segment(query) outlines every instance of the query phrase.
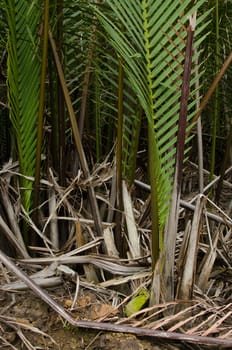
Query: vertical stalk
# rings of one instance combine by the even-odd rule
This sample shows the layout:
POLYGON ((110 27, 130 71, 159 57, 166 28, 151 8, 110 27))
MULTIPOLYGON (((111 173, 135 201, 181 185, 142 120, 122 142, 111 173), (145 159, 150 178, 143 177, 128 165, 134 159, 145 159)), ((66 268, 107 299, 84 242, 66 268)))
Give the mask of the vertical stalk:
POLYGON ((34 200, 33 207, 37 209, 39 202, 39 185, 40 179, 41 157, 42 142, 43 134, 43 115, 44 111, 45 89, 46 70, 47 62, 48 40, 49 13, 49 0, 44 0, 44 14, 43 37, 43 43, 42 64, 41 68, 40 91, 39 107, 38 122, 38 131, 37 138, 36 159, 35 172, 34 195, 34 200))
MULTIPOLYGON (((198 154, 198 169, 199 189, 199 193, 203 193, 204 186, 204 182, 203 169, 204 168, 203 163, 203 149, 202 132, 202 128, 201 117, 200 117, 197 122, 197 134, 198 154)), ((198 111, 200 107, 200 103, 199 78, 198 59, 197 58, 195 65, 195 71, 196 81, 195 85, 196 91, 196 110, 198 111)), ((197 55, 197 50, 194 50, 194 54, 197 55)))
MULTIPOLYGON (((219 86, 217 85, 215 90, 214 101, 214 110, 212 126, 212 139, 211 154, 210 175, 210 181, 214 180, 213 179, 215 168, 216 147, 217 127, 219 116, 219 86)), ((215 42, 215 75, 217 75, 219 71, 219 2, 220 1, 216 0, 215 11, 215 37, 216 35, 215 42)))
MULTIPOLYGON (((82 139, 85 117, 86 117, 87 101, 89 87, 90 79, 90 75, 92 63, 93 50, 93 46, 95 38, 95 34, 94 33, 90 39, 90 45, 89 49, 87 62, 85 72, 83 84, 83 89, 82 93, 81 102, 80 114, 78 122, 78 126, 81 139, 82 139)), ((93 28, 93 33, 95 32, 95 25, 93 28)))
MULTIPOLYGON (((87 161, 81 141, 77 124, 75 115, 70 96, 65 79, 61 63, 58 56, 55 42, 53 38, 50 29, 49 32, 49 39, 53 54, 59 78, 67 108, 69 115, 72 128, 73 134, 79 157, 80 162, 85 178, 89 178, 90 174, 88 165, 87 161)), ((100 237, 103 235, 102 229, 102 225, 96 198, 93 187, 89 185, 88 192, 90 202, 92 214, 94 219, 97 233, 100 237)))
POLYGON ((225 61, 222 67, 216 76, 213 82, 209 88, 207 92, 201 102, 199 107, 198 111, 192 120, 192 129, 191 127, 187 134, 187 138, 189 136, 191 131, 194 126, 195 122, 198 120, 206 106, 213 94, 217 86, 231 64, 232 62, 232 51, 225 61))
POLYGON ((51 163, 53 168, 58 174, 59 164, 59 133, 58 126, 57 105, 56 100, 57 102, 55 87, 57 86, 56 84, 57 78, 56 71, 53 70, 54 64, 52 58, 51 52, 49 52, 48 63, 48 78, 49 98, 49 102, 51 113, 51 133, 49 145, 48 154, 51 158, 51 163))
POLYGON ((158 203, 157 182, 156 176, 153 175, 156 173, 155 165, 156 166, 154 159, 154 151, 155 147, 154 142, 155 142, 154 137, 154 127, 148 122, 148 159, 150 179, 151 193, 151 211, 152 233, 152 240, 151 244, 152 258, 152 271, 154 271, 157 262, 159 258, 160 248, 160 241, 161 241, 159 225, 158 203))
POLYGON ((95 103, 95 116, 96 140, 96 159, 97 163, 99 163, 102 152, 101 135, 101 126, 100 122, 101 118, 100 113, 100 104, 99 100, 100 92, 99 80, 98 73, 98 68, 96 68, 96 71, 94 75, 94 81, 95 79, 94 85, 95 103))
MULTIPOLYGON (((96 29, 95 24, 92 29, 93 34, 91 35, 90 39, 88 55, 85 71, 83 82, 83 86, 81 100, 80 113, 78 121, 78 127, 81 140, 82 140, 84 125, 87 113, 86 114, 87 108, 87 104, 89 88, 91 71, 92 65, 93 50, 96 38, 95 33, 96 29)), ((74 170, 75 171, 77 171, 78 167, 78 160, 74 170)))
POLYGON ((137 153, 138 149, 140 132, 141 128, 142 115, 143 111, 141 107, 140 106, 137 112, 136 123, 136 127, 134 128, 135 132, 133 136, 132 135, 133 139, 132 143, 133 147, 133 151, 130 160, 130 165, 131 163, 130 170, 128 176, 128 180, 129 186, 133 186, 132 185, 134 182, 135 173, 136 165, 137 153))
MULTIPOLYGON (((158 196, 158 183, 156 167, 156 160, 154 155, 155 149, 157 149, 155 136, 154 135, 154 112, 153 89, 151 79, 149 79, 149 87, 150 111, 151 119, 148 123, 148 156, 149 176, 151 188, 151 207, 152 239, 151 246, 152 254, 151 252, 152 260, 152 269, 154 273, 153 278, 152 287, 154 286, 155 277, 155 266, 159 259, 160 248, 160 244, 162 240, 161 236, 162 234, 160 229, 159 210, 158 205, 159 201, 158 196)), ((151 65, 152 67, 152 61, 150 49, 149 29, 148 16, 148 1, 142 1, 143 14, 144 20, 144 33, 146 52, 146 56, 148 71, 148 76, 152 76, 151 65)), ((156 301, 152 295, 150 301, 152 303, 156 303, 156 301)), ((152 289, 152 293, 153 295, 153 288, 152 289)))
POLYGON ((196 21, 196 11, 189 19, 190 24, 188 30, 184 67, 182 88, 181 95, 179 119, 178 125, 177 142, 176 151, 177 149, 176 161, 175 176, 172 195, 170 211, 164 238, 164 260, 163 275, 164 295, 165 301, 174 300, 174 275, 175 253, 176 240, 179 212, 179 205, 181 190, 182 173, 183 169, 184 151, 186 135, 189 89, 191 71, 192 57, 192 50, 196 21))
POLYGON ((215 198, 217 203, 219 202, 223 186, 223 182, 225 174, 227 164, 229 164, 230 153, 231 149, 232 139, 232 123, 230 123, 230 128, 228 132, 227 140, 226 144, 226 148, 222 164, 220 173, 220 177, 216 190, 215 198))
MULTIPOLYGON (((57 94, 58 100, 58 121, 59 143, 59 174, 60 182, 61 186, 65 186, 66 179, 65 178, 65 115, 64 98, 62 88, 58 80, 57 94)), ((62 62, 62 57, 63 35, 63 0, 57 0, 57 52, 61 62, 62 62)))
POLYGON ((116 160, 116 189, 117 197, 116 228, 116 235, 115 240, 116 246, 118 250, 121 255, 123 254, 123 245, 121 233, 121 213, 123 209, 122 190, 122 153, 123 131, 123 90, 124 70, 122 64, 122 57, 119 60, 119 70, 118 93, 118 112, 117 133, 117 137, 116 160))

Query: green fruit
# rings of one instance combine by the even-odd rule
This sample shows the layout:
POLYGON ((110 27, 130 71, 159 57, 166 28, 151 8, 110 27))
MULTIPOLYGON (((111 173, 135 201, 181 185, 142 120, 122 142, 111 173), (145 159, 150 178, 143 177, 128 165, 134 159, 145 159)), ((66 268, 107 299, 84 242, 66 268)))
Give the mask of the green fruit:
POLYGON ((125 313, 127 317, 128 317, 142 309, 149 299, 150 295, 149 291, 146 289, 144 288, 140 290, 138 294, 136 294, 126 306, 125 309, 125 313))

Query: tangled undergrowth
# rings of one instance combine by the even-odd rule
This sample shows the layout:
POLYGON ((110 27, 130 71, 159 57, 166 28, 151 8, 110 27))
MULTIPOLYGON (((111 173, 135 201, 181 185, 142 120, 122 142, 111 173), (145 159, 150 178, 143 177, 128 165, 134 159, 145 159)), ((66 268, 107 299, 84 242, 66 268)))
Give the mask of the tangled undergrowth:
MULTIPOLYGON (((175 265, 176 287, 176 300, 155 305, 149 305, 149 293, 151 286, 150 232, 151 226, 149 215, 149 186, 143 183, 139 177, 135 183, 133 191, 127 194, 128 205, 133 209, 133 217, 128 217, 132 213, 124 212, 123 234, 127 235, 128 243, 127 259, 120 259, 116 247, 113 234, 115 225, 109 218, 114 206, 110 195, 114 170, 112 164, 104 163, 99 166, 87 181, 82 179, 81 171, 69 184, 68 188, 61 188, 51 171, 49 180, 42 180, 44 194, 50 193, 40 208, 40 224, 36 225, 19 205, 20 201, 19 195, 11 185, 20 175, 17 171, 17 164, 7 164, 1 171, 1 214, 0 221, 2 250, 11 255, 16 252, 17 258, 13 265, 33 280, 35 285, 47 290, 48 296, 52 301, 47 308, 44 297, 35 286, 34 293, 38 295, 33 299, 32 294, 27 291, 30 285, 1 258, 1 312, 0 319, 2 348, 17 349, 14 344, 21 344, 28 349, 37 349, 38 340, 29 338, 31 333, 38 334, 45 344, 39 348, 58 349, 60 345, 55 344, 57 323, 64 329, 78 327, 123 333, 133 333, 140 336, 145 335, 166 342, 156 347, 171 349, 185 348, 194 349, 223 345, 232 348, 232 287, 231 283, 232 271, 231 168, 227 172, 223 185, 221 200, 217 205, 209 198, 209 190, 213 191, 218 178, 208 185, 204 194, 197 194, 197 170, 194 164, 188 163, 183 183, 178 235, 176 242, 176 261, 175 265), (103 237, 96 236, 94 222, 89 214, 88 203, 85 194, 90 183, 94 186, 102 217, 103 237), (37 233, 42 243, 39 247, 29 247, 29 255, 24 247, 20 224, 22 220, 26 221, 33 231, 37 233), (191 268, 191 263, 194 270, 194 279, 190 282, 192 286, 192 298, 188 300, 179 293, 186 268, 191 268), (133 255, 132 233, 128 234, 130 225, 137 229, 135 239, 139 239, 141 254, 140 259, 132 259, 133 255), (60 222, 66 239, 62 247, 55 247, 58 238, 60 222), (58 315, 69 315, 74 327, 67 322, 62 324, 58 315), (16 309, 20 299, 21 305, 26 302, 26 306, 16 309), (192 244, 192 237, 196 237, 196 248, 192 244), (189 260, 190 252, 194 252, 194 260, 189 260), (36 306, 40 301, 41 306, 36 313, 36 306), (51 307, 56 311, 51 313, 51 307)), ((111 338, 104 333, 104 339, 93 333, 94 342, 88 344, 83 340, 82 348, 110 348, 111 338)), ((152 345, 142 345, 133 337, 129 339, 133 347, 152 349, 152 345)), ((116 347, 120 346, 128 349, 129 345, 118 338, 116 347)), ((205 174, 205 182, 208 182, 208 174, 205 174)))

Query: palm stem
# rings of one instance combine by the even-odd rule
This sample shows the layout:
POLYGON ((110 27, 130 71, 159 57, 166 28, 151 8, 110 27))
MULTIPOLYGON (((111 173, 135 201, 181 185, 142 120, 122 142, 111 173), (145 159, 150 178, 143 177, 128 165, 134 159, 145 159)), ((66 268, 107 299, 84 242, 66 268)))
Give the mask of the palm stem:
POLYGON ((160 249, 160 244, 161 236, 160 238, 159 219, 159 215, 158 202, 157 198, 158 198, 157 180, 155 176, 154 175, 156 170, 155 167, 156 165, 154 159, 154 155, 153 153, 155 148, 154 141, 154 130, 150 123, 148 125, 148 158, 150 178, 151 194, 151 211, 152 233, 152 270, 154 270, 157 261, 158 261, 160 249))
POLYGON ((42 146, 43 132, 43 117, 44 111, 45 89, 46 69, 47 63, 48 41, 49 12, 49 0, 45 0, 44 5, 44 18, 43 39, 43 43, 42 64, 41 69, 40 92, 39 104, 38 125, 37 143, 36 154, 35 174, 34 193, 34 200, 33 207, 37 209, 39 202, 39 189, 40 175, 42 146))
MULTIPOLYGON (((51 32, 49 29, 49 39, 57 69, 64 96, 71 123, 72 127, 73 134, 77 149, 82 170, 84 175, 86 179, 90 177, 90 174, 88 165, 84 151, 81 141, 77 124, 74 111, 69 93, 60 61, 57 53, 55 41, 54 40, 51 32)), ((101 221, 98 207, 96 198, 93 187, 89 185, 88 191, 90 202, 91 209, 93 217, 95 222, 97 234, 101 237, 103 235, 101 221)))
POLYGON ((179 207, 181 188, 182 173, 184 156, 184 147, 185 143, 187 119, 188 105, 188 98, 189 94, 192 56, 192 48, 195 29, 196 21, 196 12, 190 19, 190 24, 188 30, 185 58, 183 78, 180 108, 177 139, 177 151, 176 160, 175 177, 170 212, 168 220, 167 229, 165 230, 164 245, 164 255, 163 282, 165 286, 164 295, 165 301, 174 300, 174 274, 175 252, 176 241, 179 211, 179 207))
MULTIPOLYGON (((199 118, 197 122, 197 135, 198 155, 198 172, 199 188, 199 192, 203 194, 204 184, 204 179, 203 168, 204 170, 203 161, 203 148, 202 131, 202 127, 201 118, 199 118)), ((196 81, 195 85, 196 91, 196 110, 199 110, 200 104, 200 92, 199 90, 200 86, 199 77, 198 58, 195 63, 195 71, 196 81)), ((193 53, 197 55, 197 50, 195 49, 193 53)))
POLYGON ((124 71, 122 63, 122 57, 119 60, 119 70, 118 93, 118 108, 117 131, 117 137, 116 160, 116 180, 117 202, 116 225, 116 240, 115 238, 117 248, 120 254, 123 255, 123 243, 121 233, 121 214, 123 209, 122 188, 122 153, 123 131, 123 89, 124 71))
MULTIPOLYGON (((87 104, 88 91, 89 89, 90 73, 92 64, 93 48, 93 44, 95 40, 95 36, 94 33, 91 37, 90 41, 90 45, 88 55, 88 59, 85 71, 84 79, 83 84, 83 88, 81 102, 80 114, 78 122, 78 126, 80 134, 81 139, 82 137, 83 131, 85 118, 86 114, 87 104)), ((93 28, 93 31, 95 31, 95 28, 93 28)))
POLYGON ((202 100, 198 111, 192 120, 192 126, 191 130, 189 130, 186 137, 188 137, 192 129, 205 108, 218 85, 223 76, 226 72, 232 62, 232 51, 224 63, 222 67, 218 73, 210 87, 202 100))
MULTIPOLYGON (((212 181, 214 175, 215 167, 216 148, 217 128, 218 121, 219 117, 219 86, 217 85, 215 90, 214 101, 214 111, 213 115, 212 132, 212 138, 211 155, 210 176, 210 181, 212 181)), ((219 4, 218 0, 216 0, 215 13, 215 21, 216 31, 215 46, 216 44, 215 51, 215 73, 218 74, 219 68, 219 4)))
MULTIPOLYGON (((57 107, 58 117, 57 119, 58 123, 58 127, 59 137, 58 135, 59 143, 58 147, 59 151, 59 166, 58 170, 60 181, 61 186, 65 186, 66 182, 65 175, 65 106, 63 93, 62 88, 58 79, 57 84, 57 107)), ((62 59, 63 53, 62 55, 63 37, 63 0, 57 0, 57 44, 58 42, 57 48, 57 52, 62 63, 62 59)))
POLYGON ((140 106, 136 114, 136 123, 134 128, 134 132, 132 135, 133 139, 132 142, 132 146, 131 148, 133 151, 130 158, 130 170, 128 176, 128 180, 129 186, 133 186, 132 185, 134 182, 136 166, 137 154, 138 149, 139 141, 141 126, 142 117, 143 111, 141 107, 142 106, 140 106))

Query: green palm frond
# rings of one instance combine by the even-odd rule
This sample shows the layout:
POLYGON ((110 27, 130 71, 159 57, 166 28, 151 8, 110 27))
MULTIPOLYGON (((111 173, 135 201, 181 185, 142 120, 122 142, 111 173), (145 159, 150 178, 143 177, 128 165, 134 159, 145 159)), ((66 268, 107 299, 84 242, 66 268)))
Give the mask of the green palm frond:
POLYGON ((134 179, 137 156, 139 141, 141 127, 142 117, 142 109, 138 107, 138 101, 136 97, 131 93, 131 101, 125 102, 124 113, 123 133, 122 156, 122 175, 124 179, 126 179, 130 186, 132 185, 134 179))
MULTIPOLYGON (((210 33, 207 38, 204 44, 204 49, 200 59, 205 61, 206 71, 204 77, 205 77, 202 88, 202 93, 205 95, 207 91, 210 87, 218 72, 231 52, 232 48, 232 27, 231 23, 232 15, 232 8, 230 2, 226 1, 212 1, 205 4, 205 10, 211 7, 212 9, 212 20, 209 26, 210 33)), ((222 163, 216 159, 219 151, 220 155, 225 154, 224 146, 226 143, 225 136, 229 134, 231 119, 230 115, 231 105, 231 89, 230 78, 232 71, 231 65, 229 65, 228 69, 215 89, 214 93, 202 114, 202 122, 204 130, 204 133, 211 135, 207 146, 212 148, 207 152, 211 159, 206 162, 211 161, 211 177, 215 172, 219 174, 222 163)), ((204 160, 208 160, 206 156, 204 160)))
MULTIPOLYGON (((175 157, 176 137, 180 103, 185 44, 187 33, 183 28, 188 25, 188 15, 204 4, 203 0, 196 2, 195 6, 190 7, 189 1, 155 0, 112 0, 107 2, 113 14, 112 18, 103 11, 97 10, 98 16, 110 38, 111 43, 119 55, 123 58, 125 71, 130 81, 131 86, 137 97, 147 117, 149 133, 149 145, 150 179, 153 190, 153 215, 155 216, 157 228, 160 233, 157 244, 162 247, 162 236, 169 209, 169 203, 172 191, 175 163, 175 157)), ((189 107, 190 118, 193 111, 193 102, 189 107)), ((201 18, 197 23, 201 23, 199 33, 204 23, 201 18)), ((194 79, 191 80, 190 87, 194 86, 194 79)))
POLYGON ((87 90, 87 98, 85 118, 86 126, 90 125, 88 132, 92 138, 94 130, 96 134, 96 157, 98 161, 102 155, 102 141, 101 143, 102 132, 105 128, 105 120, 104 113, 111 105, 109 96, 111 91, 107 90, 103 91, 105 83, 105 78, 109 68, 103 56, 101 62, 99 59, 99 48, 103 51, 99 42, 98 34, 96 31, 96 19, 88 1, 64 1, 64 48, 65 58, 64 62, 66 79, 71 96, 74 110, 79 123, 83 105, 83 92, 86 87, 86 76, 89 75, 87 90), (105 75, 102 73, 105 68, 105 75))
MULTIPOLYGON (((81 99, 84 86, 84 77, 88 63, 90 48, 91 50, 90 81, 88 89, 87 123, 90 127, 88 133, 96 139, 96 158, 99 162, 112 148, 115 141, 117 126, 117 102, 118 80, 119 61, 112 46, 109 43, 109 37, 103 34, 103 30, 95 15, 89 1, 74 2, 64 1, 64 31, 65 73, 71 95, 74 108, 77 118, 79 118, 81 106, 81 99)), ((124 147, 123 162, 123 176, 132 178, 133 168, 135 161, 136 151, 134 145, 136 138, 136 127, 132 125, 137 123, 137 99, 132 90, 127 76, 124 82, 124 90, 125 98, 123 102, 123 115, 125 119, 123 138, 124 147)))
POLYGON ((64 46, 65 62, 64 60, 66 78, 71 96, 75 112, 78 114, 80 111, 80 105, 81 93, 83 86, 83 80, 88 59, 88 53, 90 46, 91 34, 93 27, 93 19, 89 10, 88 2, 84 1, 77 2, 75 1, 64 1, 63 15, 64 23, 63 21, 64 39, 64 46))
MULTIPOLYGON (((40 64, 38 53, 38 33, 40 17, 40 1, 29 2, 26 0, 13 1, 15 0, 5 0, 5 6, 7 13, 7 19, 9 31, 8 38, 8 61, 7 65, 8 73, 8 96, 10 112, 10 116, 16 138, 17 146, 17 150, 21 173, 25 176, 34 176, 35 168, 37 128, 37 123, 39 100, 40 64)), ((22 201, 25 208, 28 211, 30 207, 32 185, 32 181, 21 178, 22 196, 22 201)))

